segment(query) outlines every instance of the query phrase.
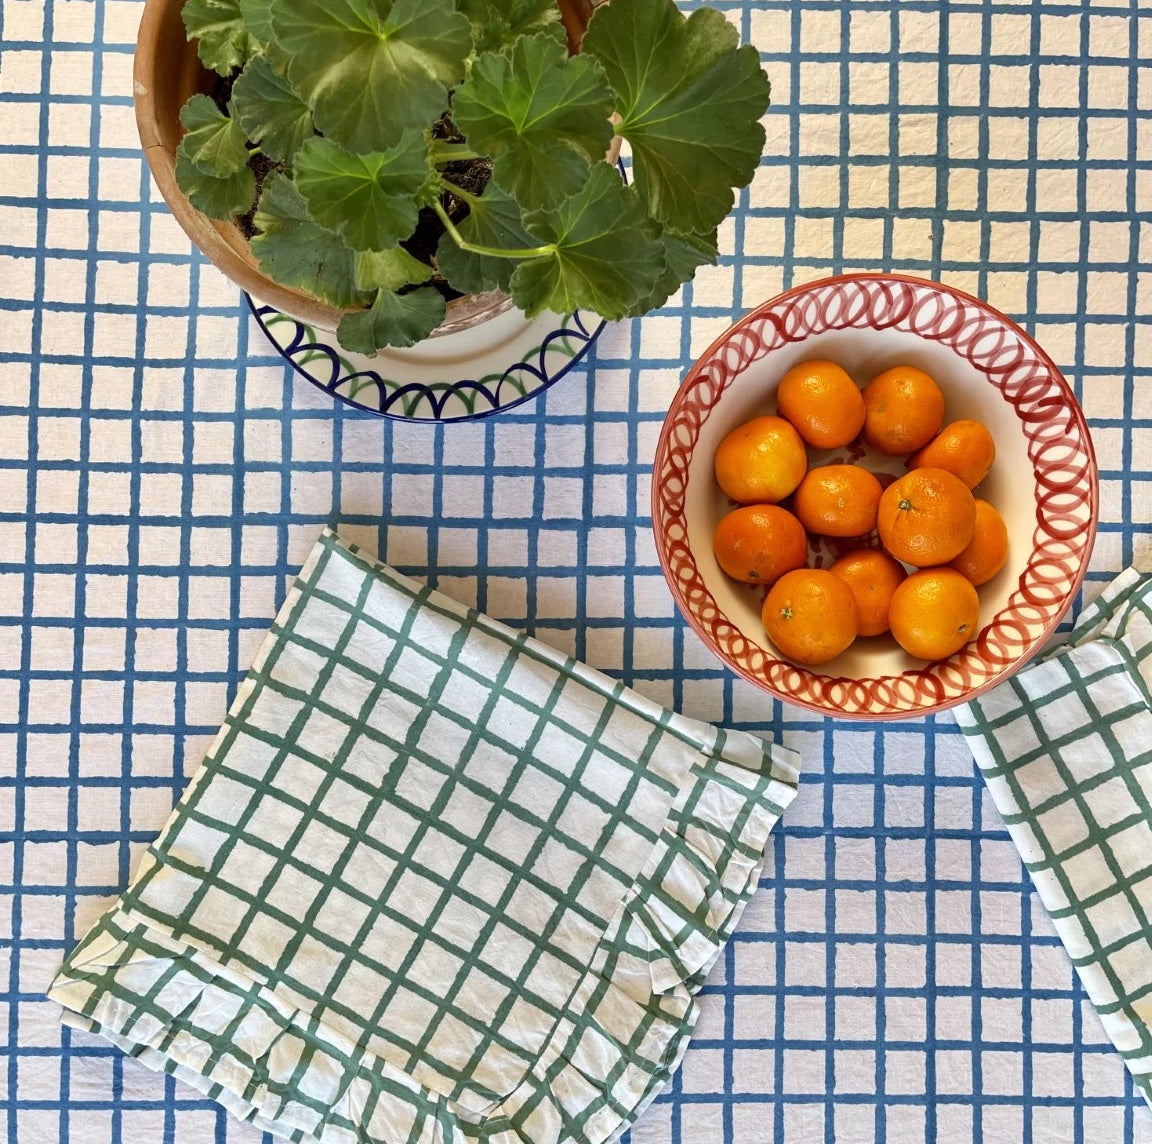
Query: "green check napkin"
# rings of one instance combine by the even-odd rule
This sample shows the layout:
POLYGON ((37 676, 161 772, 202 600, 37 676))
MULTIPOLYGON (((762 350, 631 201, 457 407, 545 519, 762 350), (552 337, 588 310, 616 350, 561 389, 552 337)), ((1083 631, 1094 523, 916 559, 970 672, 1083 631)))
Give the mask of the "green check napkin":
POLYGON ((757 884, 768 834, 796 790, 793 753, 680 717, 589 668, 376 564, 326 532, 306 563, 200 770, 125 894, 69 956, 50 991, 69 1023, 97 1032, 148 1065, 179 1077, 260 1128, 289 1139, 338 1144, 547 1144, 606 1141, 622 1132, 667 1081, 685 1049, 696 1016, 695 994, 757 884))
POLYGON ((999 687, 956 711, 982 774, 1108 1034, 1126 1062, 1143 1097, 1152 1104, 1152 686, 1152 581, 1129 569, 1082 613, 1067 643, 999 687))

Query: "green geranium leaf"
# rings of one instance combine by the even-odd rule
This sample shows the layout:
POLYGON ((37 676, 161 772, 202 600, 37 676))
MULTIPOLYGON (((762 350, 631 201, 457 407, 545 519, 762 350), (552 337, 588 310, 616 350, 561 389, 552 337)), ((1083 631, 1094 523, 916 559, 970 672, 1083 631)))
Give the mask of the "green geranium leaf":
POLYGON ((180 120, 186 131, 179 146, 179 153, 203 173, 222 178, 247 167, 248 153, 244 129, 236 120, 223 114, 213 100, 206 95, 198 94, 190 98, 180 111, 180 120))
POLYGON ((324 228, 340 232, 355 250, 386 250, 413 233, 418 219, 418 196, 432 175, 424 134, 412 132, 387 151, 355 154, 326 139, 315 137, 305 143, 296 155, 295 183, 308 205, 309 214, 324 228))
POLYGON ((347 308, 363 304, 372 296, 358 289, 355 280, 355 254, 337 235, 318 226, 309 215, 305 200, 287 176, 277 173, 267 179, 253 222, 259 232, 251 241, 252 251, 264 271, 280 284, 300 289, 337 307, 347 308))
POLYGON ((270 0, 238 0, 243 21, 253 46, 263 48, 271 43, 274 35, 271 24, 270 9, 270 0))
POLYGON ((457 0, 456 6, 469 20, 472 26, 474 51, 478 53, 508 50, 519 36, 539 34, 547 35, 559 43, 566 43, 566 36, 556 0, 457 0))
POLYGON ((434 287, 423 287, 402 295, 381 289, 372 308, 366 311, 345 315, 338 326, 337 337, 345 349, 371 356, 386 346, 409 347, 424 339, 443 322, 446 306, 444 297, 434 287))
POLYGON ((215 176, 198 168, 183 151, 183 143, 178 150, 175 173, 178 185, 196 209, 213 218, 228 221, 236 215, 244 213, 251 207, 256 195, 256 183, 252 171, 247 167, 223 177, 215 176))
POLYGON ((663 306, 682 284, 690 280, 701 265, 714 265, 718 258, 717 235, 715 231, 708 235, 682 235, 667 231, 660 238, 664 254, 664 271, 649 295, 638 302, 628 314, 632 317, 639 317, 663 306))
MULTIPOLYGON (((491 179, 481 197, 471 204, 469 214, 457 229, 468 243, 500 249, 513 250, 536 247, 540 242, 524 229, 520 205, 491 179)), ((445 234, 439 244, 436 260, 441 273, 454 288, 464 293, 476 293, 494 289, 509 290, 512 275, 518 264, 514 259, 478 254, 461 248, 450 234, 445 234)))
POLYGON ((622 118, 616 130, 631 143, 636 184, 652 215, 679 232, 705 233, 720 223, 734 205, 732 188, 746 186, 756 169, 767 137, 758 119, 768 106, 769 86, 754 46, 737 47, 738 34, 717 9, 700 8, 685 19, 672 0, 614 0, 595 12, 582 45, 582 52, 601 61, 616 97, 616 109, 622 118))
POLYGON ((511 293, 518 306, 531 317, 547 308, 563 315, 579 308, 590 309, 611 320, 623 317, 652 292, 665 270, 665 257, 658 226, 647 216, 636 190, 624 186, 615 168, 603 163, 595 165, 584 188, 554 211, 534 213, 525 217, 526 230, 553 248, 549 254, 520 263, 511 278, 511 293))
POLYGON ((234 114, 249 139, 258 143, 270 159, 290 164, 301 145, 316 133, 309 109, 284 78, 279 75, 262 56, 250 60, 234 84, 232 96, 234 114))
POLYGON ((493 161, 493 175, 505 185, 515 189, 517 196, 528 209, 546 209, 556 206, 566 198, 578 192, 587 180, 590 164, 583 154, 564 144, 557 143, 519 151, 501 156, 493 161))
POLYGON ((355 256, 355 278, 357 286, 365 290, 381 289, 387 291, 396 291, 407 285, 419 285, 431 278, 434 270, 431 266, 415 258, 399 245, 390 250, 361 252, 355 256))
POLYGON ((468 79, 455 93, 452 116, 474 149, 494 158, 494 175, 528 209, 556 207, 583 184, 592 160, 602 159, 612 139, 611 96, 599 64, 585 56, 569 57, 563 45, 540 35, 518 38, 510 55, 489 52, 476 59, 468 79))
POLYGON ((244 63, 250 54, 251 47, 239 0, 187 0, 181 12, 188 39, 197 39, 199 58, 205 66, 225 76, 244 63))
POLYGON ((272 23, 279 54, 286 62, 288 78, 312 108, 316 124, 324 135, 356 151, 381 151, 397 143, 406 130, 434 123, 448 106, 448 88, 460 81, 472 45, 469 21, 455 10, 452 0, 271 0, 272 23))

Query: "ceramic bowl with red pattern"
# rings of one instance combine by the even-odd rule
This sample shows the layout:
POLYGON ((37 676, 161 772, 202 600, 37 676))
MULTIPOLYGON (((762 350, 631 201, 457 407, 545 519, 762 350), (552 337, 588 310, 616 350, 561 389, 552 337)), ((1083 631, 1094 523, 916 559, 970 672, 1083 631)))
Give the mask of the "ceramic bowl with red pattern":
MULTIPOLYGON (((979 299, 927 280, 866 273, 837 277, 796 288, 757 308, 720 337, 693 366, 672 402, 659 440, 653 470, 653 524, 660 561, 678 607, 709 648, 733 670, 782 700, 825 714, 861 719, 894 719, 925 715, 962 702, 1002 681, 1040 650, 1074 600, 1091 555, 1098 513, 1098 481, 1093 447, 1081 408, 1054 363, 1023 330, 979 299), (759 615, 765 590, 732 580, 721 570, 711 549, 715 524, 732 506, 715 482, 712 456, 726 433, 754 417, 775 412, 775 388, 789 367, 815 357, 840 363, 860 385, 893 365, 914 365, 934 376, 946 399, 946 422, 971 417, 989 427, 997 446, 996 463, 976 494, 996 506, 1008 526, 1009 560, 997 577, 979 589, 981 631, 972 642, 948 659, 929 664, 912 658, 889 636, 857 640, 843 655, 817 668, 804 668, 779 655, 766 635, 759 615)), ((834 454, 810 454, 811 465, 849 459, 894 475, 904 471, 905 458, 883 458, 857 443, 834 454)), ((810 564, 826 567, 838 552, 814 542, 810 564)))

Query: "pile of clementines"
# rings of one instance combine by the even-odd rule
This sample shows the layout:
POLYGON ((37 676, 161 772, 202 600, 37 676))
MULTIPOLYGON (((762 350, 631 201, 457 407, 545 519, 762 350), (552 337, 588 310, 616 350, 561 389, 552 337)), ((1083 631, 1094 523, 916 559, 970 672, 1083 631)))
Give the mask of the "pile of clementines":
POLYGON ((994 507, 971 492, 987 477, 995 458, 995 443, 985 426, 969 418, 944 425, 945 399, 934 378, 918 368, 901 365, 878 374, 861 390, 841 366, 826 360, 809 360, 789 370, 778 385, 777 415, 757 417, 727 434, 715 453, 715 474, 721 490, 738 505, 721 519, 714 533, 714 552, 723 571, 739 581, 768 587, 761 614, 768 636, 783 655, 806 666, 829 662, 856 640, 889 632, 910 655, 923 660, 941 660, 962 648, 979 632, 979 586, 994 578, 1008 560, 1007 528, 994 507), (810 467, 806 446, 831 451, 853 444, 861 435, 870 448, 890 456, 908 455, 908 472, 884 487, 877 475, 857 463, 833 463, 810 467), (859 540, 827 569, 808 568, 809 535, 859 540))

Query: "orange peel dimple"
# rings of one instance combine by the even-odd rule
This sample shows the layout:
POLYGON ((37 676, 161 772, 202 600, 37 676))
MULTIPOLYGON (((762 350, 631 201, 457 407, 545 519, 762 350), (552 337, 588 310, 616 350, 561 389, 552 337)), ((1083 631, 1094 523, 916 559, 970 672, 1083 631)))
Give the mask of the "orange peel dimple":
POLYGON ((913 470, 890 485, 881 495, 877 516, 877 528, 883 546, 899 560, 920 568, 946 564, 961 553, 973 539, 976 520, 975 500, 966 485, 952 473, 942 469, 924 468, 913 470))

